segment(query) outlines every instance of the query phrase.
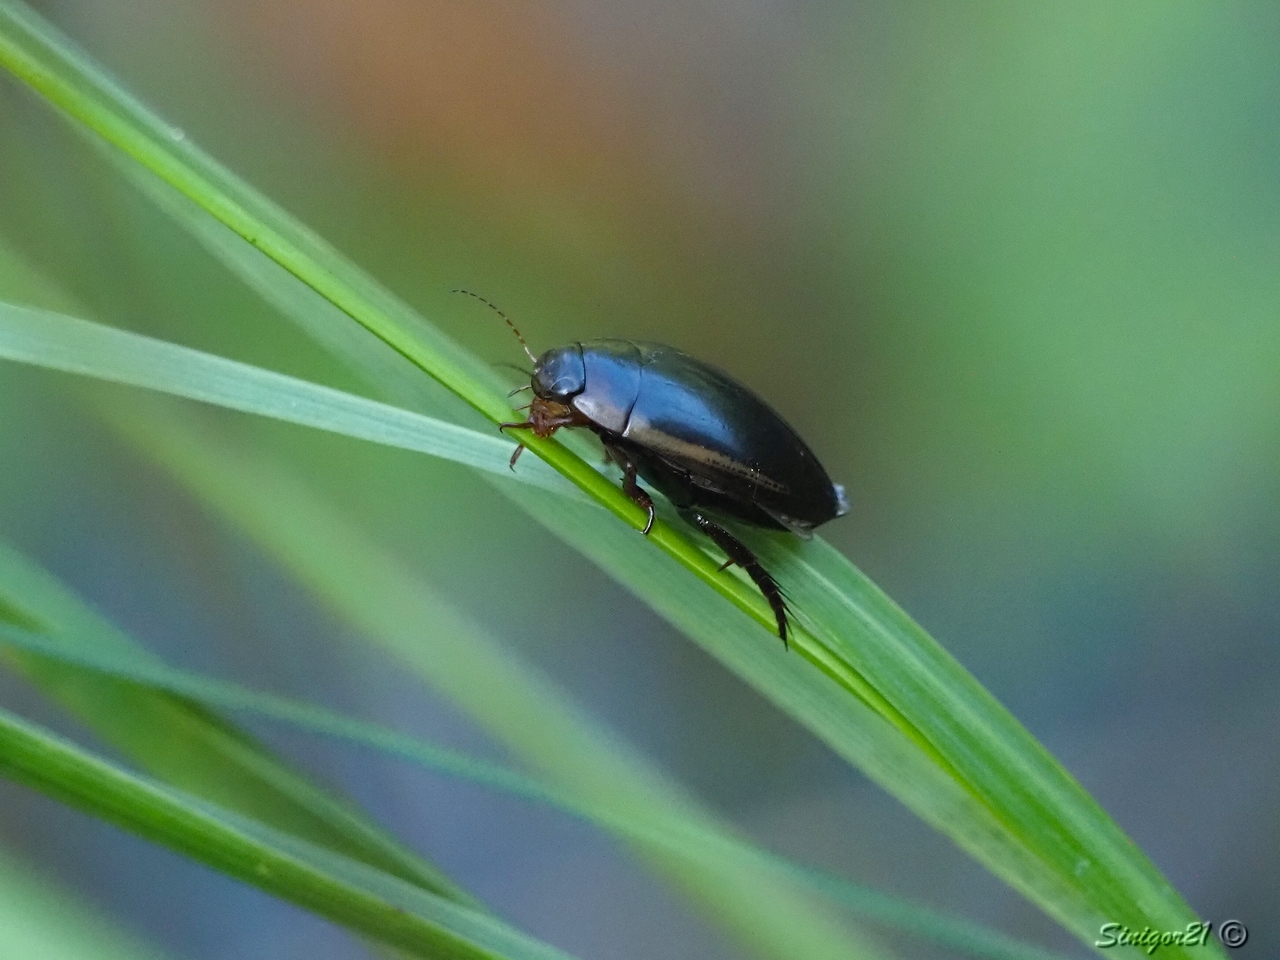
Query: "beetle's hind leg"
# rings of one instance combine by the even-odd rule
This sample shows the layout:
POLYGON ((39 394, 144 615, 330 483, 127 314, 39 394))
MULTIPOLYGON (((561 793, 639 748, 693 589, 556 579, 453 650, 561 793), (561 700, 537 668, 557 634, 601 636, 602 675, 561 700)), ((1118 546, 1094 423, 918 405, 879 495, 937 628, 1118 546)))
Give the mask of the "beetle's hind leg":
POLYGON ((637 467, 633 460, 618 446, 606 443, 605 448, 607 457, 623 469, 623 492, 634 502, 647 511, 647 521, 642 533, 647 535, 651 532, 656 513, 654 502, 648 493, 641 488, 637 482, 637 467))
POLYGON ((681 516, 704 532, 729 558, 721 567, 721 571, 733 564, 740 565, 761 591, 774 613, 777 623, 779 636, 788 650, 788 638, 787 608, 781 588, 777 582, 764 568, 750 549, 727 530, 707 518, 696 509, 682 509, 681 516))

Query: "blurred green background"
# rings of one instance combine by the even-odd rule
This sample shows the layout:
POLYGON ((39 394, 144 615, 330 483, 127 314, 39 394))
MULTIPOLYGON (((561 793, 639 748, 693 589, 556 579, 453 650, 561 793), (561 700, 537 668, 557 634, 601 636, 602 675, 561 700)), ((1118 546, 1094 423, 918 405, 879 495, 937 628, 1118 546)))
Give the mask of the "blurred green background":
MULTIPOLYGON (((1280 493, 1280 7, 1180 2, 1058 4, 481 2, 287 0, 67 1, 37 5, 148 103, 465 343, 496 362, 522 359, 505 326, 450 288, 475 289, 513 315, 534 348, 613 334, 669 342, 732 371, 782 410, 850 491, 852 514, 822 531, 954 653, 1073 772, 1207 920, 1242 919, 1252 934, 1241 958, 1280 951, 1279 731, 1280 493)), ((458 467, 221 413, 209 419, 297 465, 313 485, 757 840, 798 859, 1079 955, 1084 952, 1046 918, 835 758, 579 557, 458 467)), ((323 610, 86 413, 66 377, 0 365, 0 531, 172 662, 330 704, 485 755, 494 751, 475 727, 371 653, 357 657, 323 610)), ((342 387, 353 381, 145 202, 41 103, 0 79, 0 238, 103 321, 342 387)), ((271 741, 353 793, 376 816, 519 926, 585 957, 732 957, 736 949, 608 841, 564 818, 331 745, 264 729, 271 741)), ((367 948, 323 922, 8 784, 0 784, 3 845, 176 957, 361 957, 367 948)), ((28 687, 0 676, 1 702, 70 730, 28 687)), ((941 956, 912 942, 903 955, 941 956)))

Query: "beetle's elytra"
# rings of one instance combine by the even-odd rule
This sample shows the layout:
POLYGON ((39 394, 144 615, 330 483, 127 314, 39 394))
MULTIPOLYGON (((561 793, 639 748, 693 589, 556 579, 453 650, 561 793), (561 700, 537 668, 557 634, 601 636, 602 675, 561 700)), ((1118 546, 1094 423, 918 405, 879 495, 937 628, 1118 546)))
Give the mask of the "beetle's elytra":
MULTIPOLYGON (((816 527, 848 512, 843 487, 833 483, 811 450, 781 416, 753 392, 724 373, 669 346, 621 339, 600 339, 553 348, 535 359, 530 386, 534 395, 525 421, 501 425, 505 429, 530 428, 537 436, 548 437, 561 427, 587 426, 600 438, 610 459, 622 467, 624 493, 648 511, 647 535, 654 521, 654 503, 637 482, 638 476, 671 500, 684 519, 707 534, 728 557, 725 565, 740 564, 761 590, 775 614, 780 638, 787 644, 787 610, 778 584, 743 543, 707 515, 722 516, 762 527, 787 530, 807 539, 816 527)), ((524 447, 518 447, 512 458, 513 465, 524 447)))

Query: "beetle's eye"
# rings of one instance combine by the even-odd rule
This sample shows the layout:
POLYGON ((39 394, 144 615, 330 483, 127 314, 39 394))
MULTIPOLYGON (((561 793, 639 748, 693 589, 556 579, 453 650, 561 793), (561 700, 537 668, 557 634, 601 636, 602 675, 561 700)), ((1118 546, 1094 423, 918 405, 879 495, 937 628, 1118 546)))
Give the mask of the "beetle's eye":
POLYGON ((541 398, 565 402, 583 391, 585 387, 585 368, 579 344, 547 351, 536 363, 532 380, 534 393, 541 398))

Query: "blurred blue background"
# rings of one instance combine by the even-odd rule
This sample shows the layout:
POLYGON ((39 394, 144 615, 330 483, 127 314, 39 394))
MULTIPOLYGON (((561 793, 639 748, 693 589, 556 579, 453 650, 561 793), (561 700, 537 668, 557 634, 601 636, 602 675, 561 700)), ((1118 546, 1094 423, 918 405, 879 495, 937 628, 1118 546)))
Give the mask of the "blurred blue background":
MULTIPOLYGON (((1273 5, 1086 1, 1071 4, 479 2, 288 0, 63 0, 38 6, 143 99, 466 344, 496 362, 521 359, 504 325, 448 290, 466 286, 501 304, 535 347, 615 334, 670 342, 728 369, 779 407, 851 492, 852 514, 822 532, 952 651, 1082 782, 1207 920, 1242 919, 1252 934, 1240 958, 1280 951, 1278 570, 1280 566, 1280 9, 1273 5)), ((456 467, 227 416, 220 420, 305 465, 315 486, 754 838, 800 860, 1081 956, 1084 951, 1038 912, 721 669, 604 576, 456 467)), ((172 662, 330 704, 486 755, 494 750, 468 721, 373 655, 358 656, 306 594, 85 415, 62 378, 5 364, 0 370, 0 531, 172 662)), ((341 383, 341 373, 137 196, 40 102, 0 80, 0 236, 107 322, 296 374, 341 383)), ((611 843, 564 818, 356 752, 264 728, 267 738, 355 795, 377 817, 518 925, 584 957, 732 957, 737 949, 611 843)), ((3 844, 181 958, 360 957, 367 949, 330 925, 8 784, 0 784, 3 844)), ((0 702, 72 731, 33 691, 4 676, 0 702)), ((905 940, 902 956, 943 955, 905 940)))

